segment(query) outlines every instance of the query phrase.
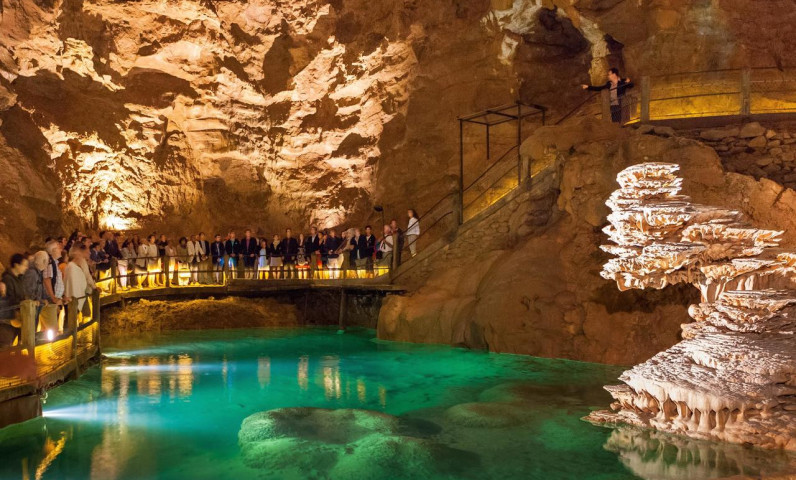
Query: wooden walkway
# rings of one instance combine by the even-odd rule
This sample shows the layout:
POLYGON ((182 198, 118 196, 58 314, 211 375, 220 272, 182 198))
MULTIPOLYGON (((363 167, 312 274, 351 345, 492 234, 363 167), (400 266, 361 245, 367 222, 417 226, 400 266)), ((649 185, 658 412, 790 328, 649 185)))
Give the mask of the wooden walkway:
POLYGON ((198 298, 212 296, 271 296, 289 292, 322 290, 377 293, 386 294, 397 294, 405 292, 405 288, 389 283, 380 277, 366 279, 313 279, 279 280, 231 279, 227 285, 204 285, 134 288, 100 296, 100 305, 104 307, 130 300, 157 298, 198 298))

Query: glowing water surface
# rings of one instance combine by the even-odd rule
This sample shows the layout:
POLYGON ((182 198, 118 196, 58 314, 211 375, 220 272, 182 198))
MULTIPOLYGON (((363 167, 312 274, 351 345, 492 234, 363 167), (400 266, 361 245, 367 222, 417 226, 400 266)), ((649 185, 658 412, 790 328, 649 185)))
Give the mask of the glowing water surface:
MULTIPOLYGON (((710 478, 786 468, 794 459, 781 454, 670 437, 631 429, 612 430, 593 426, 579 419, 592 408, 607 406, 610 399, 601 386, 614 381, 621 368, 585 363, 486 353, 445 347, 379 342, 370 330, 339 334, 329 329, 288 329, 181 332, 106 341, 103 365, 91 368, 78 380, 51 390, 44 406, 45 417, 0 431, 0 479, 207 479, 288 478, 285 472, 249 468, 242 462, 238 436, 242 419, 256 412, 290 406, 367 409, 387 413, 421 427, 423 437, 458 452, 458 456, 433 478, 614 479, 710 478), (468 402, 500 402, 502 393, 519 384, 527 394, 521 403, 530 420, 498 428, 452 423, 449 407, 468 402)), ((301 478, 327 478, 328 471, 320 467, 301 478)), ((357 478, 372 478, 365 463, 357 478)))

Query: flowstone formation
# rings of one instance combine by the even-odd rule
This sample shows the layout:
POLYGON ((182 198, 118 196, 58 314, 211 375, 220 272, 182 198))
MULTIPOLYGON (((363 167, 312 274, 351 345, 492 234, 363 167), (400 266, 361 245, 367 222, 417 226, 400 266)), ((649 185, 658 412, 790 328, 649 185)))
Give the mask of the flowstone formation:
POLYGON ((682 179, 675 175, 680 166, 666 163, 646 163, 627 168, 616 177, 621 187, 606 203, 614 211, 608 217, 610 225, 603 229, 614 244, 601 247, 615 257, 605 264, 601 276, 616 281, 620 289, 660 289, 672 284, 688 283, 700 288, 701 302, 688 308, 695 323, 682 325, 682 342, 621 374, 622 385, 605 387, 615 399, 611 411, 597 411, 586 417, 596 423, 626 423, 704 439, 714 439, 763 447, 796 450, 796 294, 793 281, 796 276, 796 253, 777 249, 782 232, 754 228, 739 211, 692 204, 688 197, 680 194, 682 179))

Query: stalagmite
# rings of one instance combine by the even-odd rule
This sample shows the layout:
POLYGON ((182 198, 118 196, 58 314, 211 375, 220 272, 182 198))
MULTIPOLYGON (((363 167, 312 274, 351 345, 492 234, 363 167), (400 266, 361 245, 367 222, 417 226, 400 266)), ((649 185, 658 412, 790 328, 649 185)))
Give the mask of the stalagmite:
POLYGON ((595 411, 586 418, 594 423, 625 423, 694 437, 796 451, 796 254, 777 249, 783 232, 754 228, 736 211, 692 204, 689 198, 680 194, 682 180, 676 177, 677 164, 645 163, 626 169, 616 177, 620 187, 606 203, 612 209, 605 232, 614 244, 602 248, 614 257, 603 266, 602 277, 615 281, 620 289, 660 288, 683 282, 695 285, 702 294, 701 302, 688 308, 694 323, 683 325, 683 341, 619 376, 624 385, 605 387, 617 401, 611 405, 612 411, 595 411))

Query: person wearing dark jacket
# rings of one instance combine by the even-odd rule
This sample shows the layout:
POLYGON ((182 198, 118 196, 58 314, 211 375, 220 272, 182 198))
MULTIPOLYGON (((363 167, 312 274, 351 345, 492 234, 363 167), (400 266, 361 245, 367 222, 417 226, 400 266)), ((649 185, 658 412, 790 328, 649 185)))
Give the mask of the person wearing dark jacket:
POLYGON ((317 227, 310 227, 310 233, 305 240, 304 246, 305 248, 305 252, 311 272, 310 276, 313 276, 312 272, 314 272, 318 267, 319 257, 321 246, 320 236, 317 231, 317 227))
POLYGON ((104 232, 100 234, 100 238, 106 240, 104 247, 104 251, 106 252, 109 257, 117 259, 117 260, 122 258, 121 251, 118 242, 114 233, 112 232, 104 232))
POLYGON ((281 273, 283 265, 282 258, 282 244, 279 235, 274 235, 272 242, 267 245, 266 253, 268 258, 269 266, 270 278, 275 279, 281 278, 281 273))
POLYGON ((372 233, 372 227, 369 225, 365 227, 365 234, 361 236, 358 245, 359 254, 360 258, 359 263, 364 265, 368 272, 372 272, 373 266, 373 259, 375 251, 376 242, 376 238, 372 233))
POLYGON ((241 255, 241 246, 240 241, 236 238, 236 234, 233 230, 229 235, 229 239, 225 243, 225 252, 228 258, 227 262, 231 274, 231 278, 237 278, 238 274, 237 270, 238 266, 238 261, 241 255))
POLYGON ((240 245, 240 252, 245 269, 245 278, 255 278, 255 269, 257 257, 259 250, 257 238, 252 237, 251 230, 247 229, 245 232, 245 236, 240 245))
POLYGON ((23 254, 15 254, 11 256, 8 269, 4 271, 0 280, 6 285, 8 303, 12 307, 16 307, 21 301, 26 299, 25 291, 23 281, 23 276, 28 269, 29 265, 28 259, 23 254))
POLYGON ((283 268, 285 271, 286 278, 290 278, 294 276, 296 264, 296 260, 299 250, 298 240, 292 236, 292 230, 287 228, 285 237, 281 242, 281 251, 283 263, 283 268))
POLYGON ((221 273, 224 268, 224 260, 226 252, 224 243, 222 242, 222 238, 220 234, 215 234, 215 241, 209 246, 209 250, 213 267, 215 283, 219 284, 222 283, 221 273))
POLYGON ((342 259, 340 256, 340 250, 343 245, 343 241, 342 238, 336 235, 336 230, 330 229, 329 234, 326 238, 324 244, 328 265, 330 272, 330 278, 336 279, 339 278, 339 271, 342 264, 342 259))
POLYGON ((608 75, 608 80, 604 85, 594 86, 584 84, 582 87, 584 90, 597 91, 608 89, 610 93, 610 97, 611 119, 613 123, 623 123, 623 99, 628 89, 633 88, 633 84, 629 78, 621 78, 617 68, 610 68, 608 75))

